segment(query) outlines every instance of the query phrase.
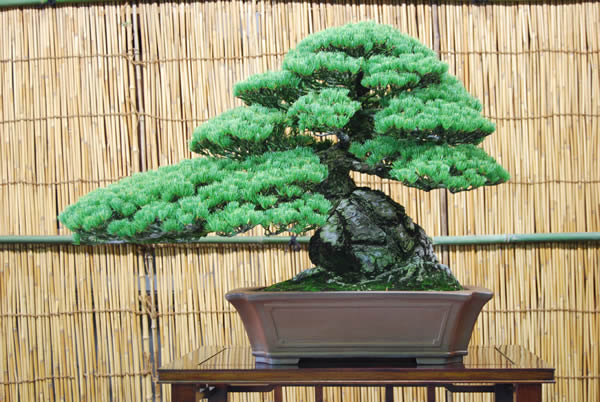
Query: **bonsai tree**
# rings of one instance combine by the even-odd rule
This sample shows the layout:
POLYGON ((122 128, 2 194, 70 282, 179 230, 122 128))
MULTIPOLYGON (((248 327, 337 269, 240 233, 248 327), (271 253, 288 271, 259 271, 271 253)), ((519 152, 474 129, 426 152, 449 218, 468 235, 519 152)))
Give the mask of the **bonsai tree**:
POLYGON ((391 179, 426 191, 443 188, 456 192, 504 182, 510 175, 477 145, 496 128, 481 115, 481 104, 468 93, 458 79, 447 73, 448 67, 429 48, 389 26, 363 22, 330 29, 308 36, 284 57, 282 70, 257 74, 235 85, 234 94, 246 104, 225 112, 195 128, 189 150, 202 156, 153 171, 137 174, 90 193, 66 209, 58 218, 84 243, 104 243, 191 242, 210 233, 232 236, 260 225, 270 234, 289 232, 296 235, 317 229, 309 243, 309 255, 315 267, 272 289, 300 289, 323 290, 354 289, 453 290, 462 288, 447 266, 440 264, 424 231, 407 216, 403 207, 382 192, 356 186, 349 173, 354 171, 391 179))

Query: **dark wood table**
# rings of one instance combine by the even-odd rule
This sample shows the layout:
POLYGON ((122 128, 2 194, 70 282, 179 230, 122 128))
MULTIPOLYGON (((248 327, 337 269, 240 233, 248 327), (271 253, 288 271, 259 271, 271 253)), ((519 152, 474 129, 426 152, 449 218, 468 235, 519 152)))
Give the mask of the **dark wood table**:
POLYGON ((315 398, 317 402, 323 401, 323 386, 385 386, 385 402, 393 401, 393 387, 413 386, 427 387, 427 402, 435 402, 435 387, 443 387, 452 392, 494 392, 496 402, 516 401, 541 402, 541 384, 554 382, 554 370, 536 356, 519 346, 498 346, 494 347, 471 347, 463 362, 438 366, 417 366, 411 360, 366 359, 346 360, 302 360, 299 366, 273 366, 255 363, 249 347, 203 347, 159 369, 158 376, 159 383, 172 384, 172 400, 179 402, 197 401, 204 398, 214 402, 226 402, 228 393, 237 392, 274 392, 275 402, 282 401, 282 386, 315 386, 315 398))

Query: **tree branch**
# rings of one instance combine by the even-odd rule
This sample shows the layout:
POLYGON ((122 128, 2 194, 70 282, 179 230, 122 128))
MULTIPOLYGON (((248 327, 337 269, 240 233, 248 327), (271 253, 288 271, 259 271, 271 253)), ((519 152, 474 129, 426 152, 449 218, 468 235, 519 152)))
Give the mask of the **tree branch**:
POLYGON ((327 131, 323 132, 313 131, 312 134, 317 137, 321 137, 336 136, 338 140, 342 143, 347 143, 350 141, 350 137, 345 131, 341 130, 336 130, 338 131, 327 131))
POLYGON ((389 175, 390 167, 381 164, 377 164, 373 166, 361 161, 355 160, 351 160, 351 169, 358 172, 378 176, 382 178, 390 178, 389 175))
POLYGON ((333 132, 321 132, 313 131, 312 133, 314 136, 324 138, 322 137, 336 136, 337 134, 333 132))
POLYGON ((347 133, 342 130, 340 130, 336 132, 336 135, 338 139, 341 143, 349 143, 350 139, 350 137, 347 133))

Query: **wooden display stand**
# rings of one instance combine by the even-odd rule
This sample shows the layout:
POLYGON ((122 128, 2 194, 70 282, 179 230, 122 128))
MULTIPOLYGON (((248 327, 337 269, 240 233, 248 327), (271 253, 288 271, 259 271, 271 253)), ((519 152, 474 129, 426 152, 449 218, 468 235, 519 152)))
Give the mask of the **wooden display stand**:
POLYGON ((159 369, 158 374, 159 383, 172 384, 172 402, 195 402, 207 397, 210 402, 226 402, 228 393, 239 392, 274 392, 275 402, 282 401, 282 386, 306 386, 315 387, 315 401, 323 402, 323 386, 385 386, 385 402, 393 402, 393 387, 427 387, 427 402, 435 402, 435 387, 443 387, 452 392, 494 392, 496 402, 541 402, 541 383, 554 383, 554 370, 537 357, 519 346, 499 346, 494 347, 471 347, 463 362, 437 366, 417 366, 412 361, 387 359, 359 360, 309 360, 301 362, 300 366, 274 366, 255 363, 250 348, 234 347, 203 347, 159 369))

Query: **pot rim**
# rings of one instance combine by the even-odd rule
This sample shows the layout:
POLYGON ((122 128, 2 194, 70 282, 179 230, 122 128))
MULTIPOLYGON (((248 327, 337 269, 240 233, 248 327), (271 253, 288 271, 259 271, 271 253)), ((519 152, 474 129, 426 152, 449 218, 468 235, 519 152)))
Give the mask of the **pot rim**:
POLYGON ((453 291, 424 290, 414 291, 401 290, 379 291, 260 291, 265 287, 255 287, 239 288, 228 291, 225 296, 229 300, 237 298, 259 299, 263 297, 273 298, 279 296, 283 298, 302 298, 310 295, 314 298, 350 297, 348 296, 359 297, 381 296, 388 295, 397 297, 402 296, 412 296, 416 297, 425 296, 430 296, 433 294, 438 294, 453 298, 466 298, 476 296, 491 299, 493 296, 493 292, 486 288, 474 286, 464 286, 464 289, 453 291))

